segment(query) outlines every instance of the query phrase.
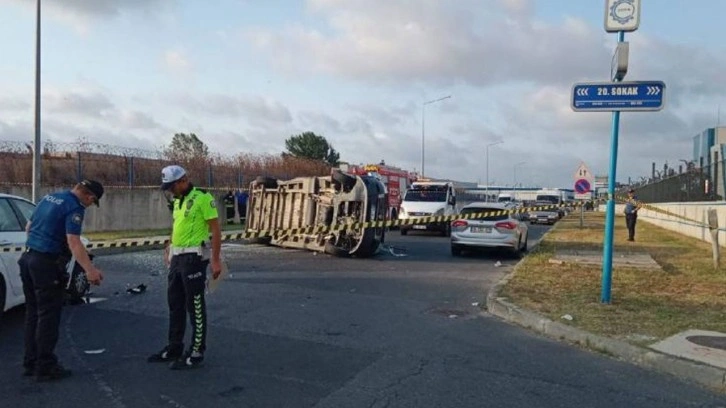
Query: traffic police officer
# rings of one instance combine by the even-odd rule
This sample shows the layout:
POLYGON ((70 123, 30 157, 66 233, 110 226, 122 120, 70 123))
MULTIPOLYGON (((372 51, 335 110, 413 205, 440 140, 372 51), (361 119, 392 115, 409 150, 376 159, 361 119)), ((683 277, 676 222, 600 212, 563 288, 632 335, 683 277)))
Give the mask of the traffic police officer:
POLYGON ((184 169, 176 164, 162 169, 162 189, 173 193, 173 224, 170 243, 165 250, 165 261, 170 268, 167 293, 169 312, 168 344, 159 352, 149 356, 148 362, 168 362, 171 369, 195 368, 203 362, 206 343, 207 321, 204 295, 207 264, 211 263, 212 276, 216 279, 221 272, 220 250, 221 246, 221 234, 215 198, 209 193, 192 185, 184 169), (188 312, 192 328, 191 345, 185 353, 183 344, 186 325, 186 316, 188 312), (209 255, 210 245, 208 241, 211 231, 211 260, 209 255))
POLYGON ((71 375, 71 371, 60 365, 54 352, 59 336, 59 326, 64 298, 63 287, 66 267, 72 255, 84 270, 88 281, 98 286, 103 278, 102 272, 93 265, 80 238, 86 207, 99 201, 105 190, 99 182, 91 180, 82 180, 73 189, 48 195, 42 198, 33 213, 26 227, 27 235, 26 250, 18 261, 26 303, 25 331, 24 376, 36 376, 37 381, 47 381, 61 379, 71 375))
POLYGON ((638 210, 641 206, 640 202, 638 201, 634 190, 630 189, 628 192, 628 199, 627 199, 624 207, 624 211, 626 219, 626 226, 628 230, 628 241, 634 241, 636 222, 637 224, 637 214, 638 210))

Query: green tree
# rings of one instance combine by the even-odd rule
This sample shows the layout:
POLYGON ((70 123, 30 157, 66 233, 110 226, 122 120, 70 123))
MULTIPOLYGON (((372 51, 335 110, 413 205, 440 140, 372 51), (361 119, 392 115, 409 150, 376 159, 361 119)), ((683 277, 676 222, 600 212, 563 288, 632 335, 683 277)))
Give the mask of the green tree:
POLYGON ((337 166, 339 163, 340 156, 324 136, 315 134, 314 132, 305 132, 301 134, 292 136, 285 141, 286 148, 288 154, 297 157, 323 161, 332 166, 337 166))
POLYGON ((166 156, 173 160, 182 161, 200 159, 206 159, 209 155, 209 150, 205 143, 199 139, 195 133, 176 133, 168 147, 165 150, 166 156))

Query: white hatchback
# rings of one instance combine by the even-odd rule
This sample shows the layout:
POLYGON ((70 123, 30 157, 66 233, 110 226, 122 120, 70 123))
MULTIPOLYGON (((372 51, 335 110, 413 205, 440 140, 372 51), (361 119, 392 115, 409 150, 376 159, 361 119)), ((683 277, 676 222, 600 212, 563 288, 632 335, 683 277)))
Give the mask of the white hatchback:
POLYGON ((478 248, 505 248, 510 250, 516 257, 520 257, 527 250, 528 230, 527 224, 521 220, 520 214, 508 212, 516 207, 505 203, 474 202, 462 208, 459 214, 462 218, 453 221, 451 225, 451 251, 453 256, 461 255, 462 250, 478 248), (489 213, 481 217, 471 218, 466 214, 477 214, 479 213, 489 213))
MULTIPOLYGON (((25 247, 26 237, 25 227, 29 218, 35 209, 35 204, 28 200, 18 196, 4 194, 0 194, 0 252, 0 308, 0 316, 5 311, 13 307, 23 304, 25 300, 19 268, 18 261, 23 252, 12 249, 14 248, 25 247)), ((79 274, 79 267, 73 258, 69 263, 67 271, 69 278, 73 277, 73 282, 69 281, 67 285, 73 284, 79 286, 82 291, 87 289, 87 282, 83 273, 79 274), (75 267, 77 272, 72 273, 75 267)), ((82 236, 82 242, 87 245, 89 241, 82 236)))

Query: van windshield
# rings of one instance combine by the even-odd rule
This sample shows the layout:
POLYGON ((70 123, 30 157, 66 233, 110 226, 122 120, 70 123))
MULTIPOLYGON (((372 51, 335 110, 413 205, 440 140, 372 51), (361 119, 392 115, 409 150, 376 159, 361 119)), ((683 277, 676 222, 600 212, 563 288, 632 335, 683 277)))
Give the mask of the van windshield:
POLYGON ((541 202, 547 202, 553 204, 560 204, 560 197, 555 195, 537 195, 536 197, 536 201, 541 202))
POLYGON ((417 202, 446 202, 446 191, 414 190, 409 190, 405 195, 404 201, 417 202))

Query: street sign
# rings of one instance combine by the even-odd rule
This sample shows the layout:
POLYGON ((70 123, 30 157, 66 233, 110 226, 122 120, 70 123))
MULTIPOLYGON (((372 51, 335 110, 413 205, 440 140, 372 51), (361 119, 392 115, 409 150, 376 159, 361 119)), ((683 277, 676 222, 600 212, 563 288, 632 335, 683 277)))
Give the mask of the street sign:
POLYGON ((661 81, 633 81, 625 82, 577 83, 573 84, 571 106, 574 111, 657 111, 663 109, 665 94, 665 84, 661 81))
POLYGON ((586 164, 582 161, 573 175, 573 180, 576 181, 580 179, 584 179, 588 181, 592 184, 594 180, 594 176, 593 175, 586 164))
POLYGON ((624 31, 628 32, 637 30, 640 20, 640 0, 606 0, 605 9, 605 17, 604 26, 606 32, 613 32, 624 31))
POLYGON ((612 58, 611 65, 611 81, 622 81, 626 74, 628 69, 629 53, 629 43, 624 41, 622 42, 618 42, 612 58))
POLYGON ((574 189, 576 193, 582 194, 589 193, 591 189, 591 185, 589 181, 585 179, 580 179, 575 182, 574 189))

